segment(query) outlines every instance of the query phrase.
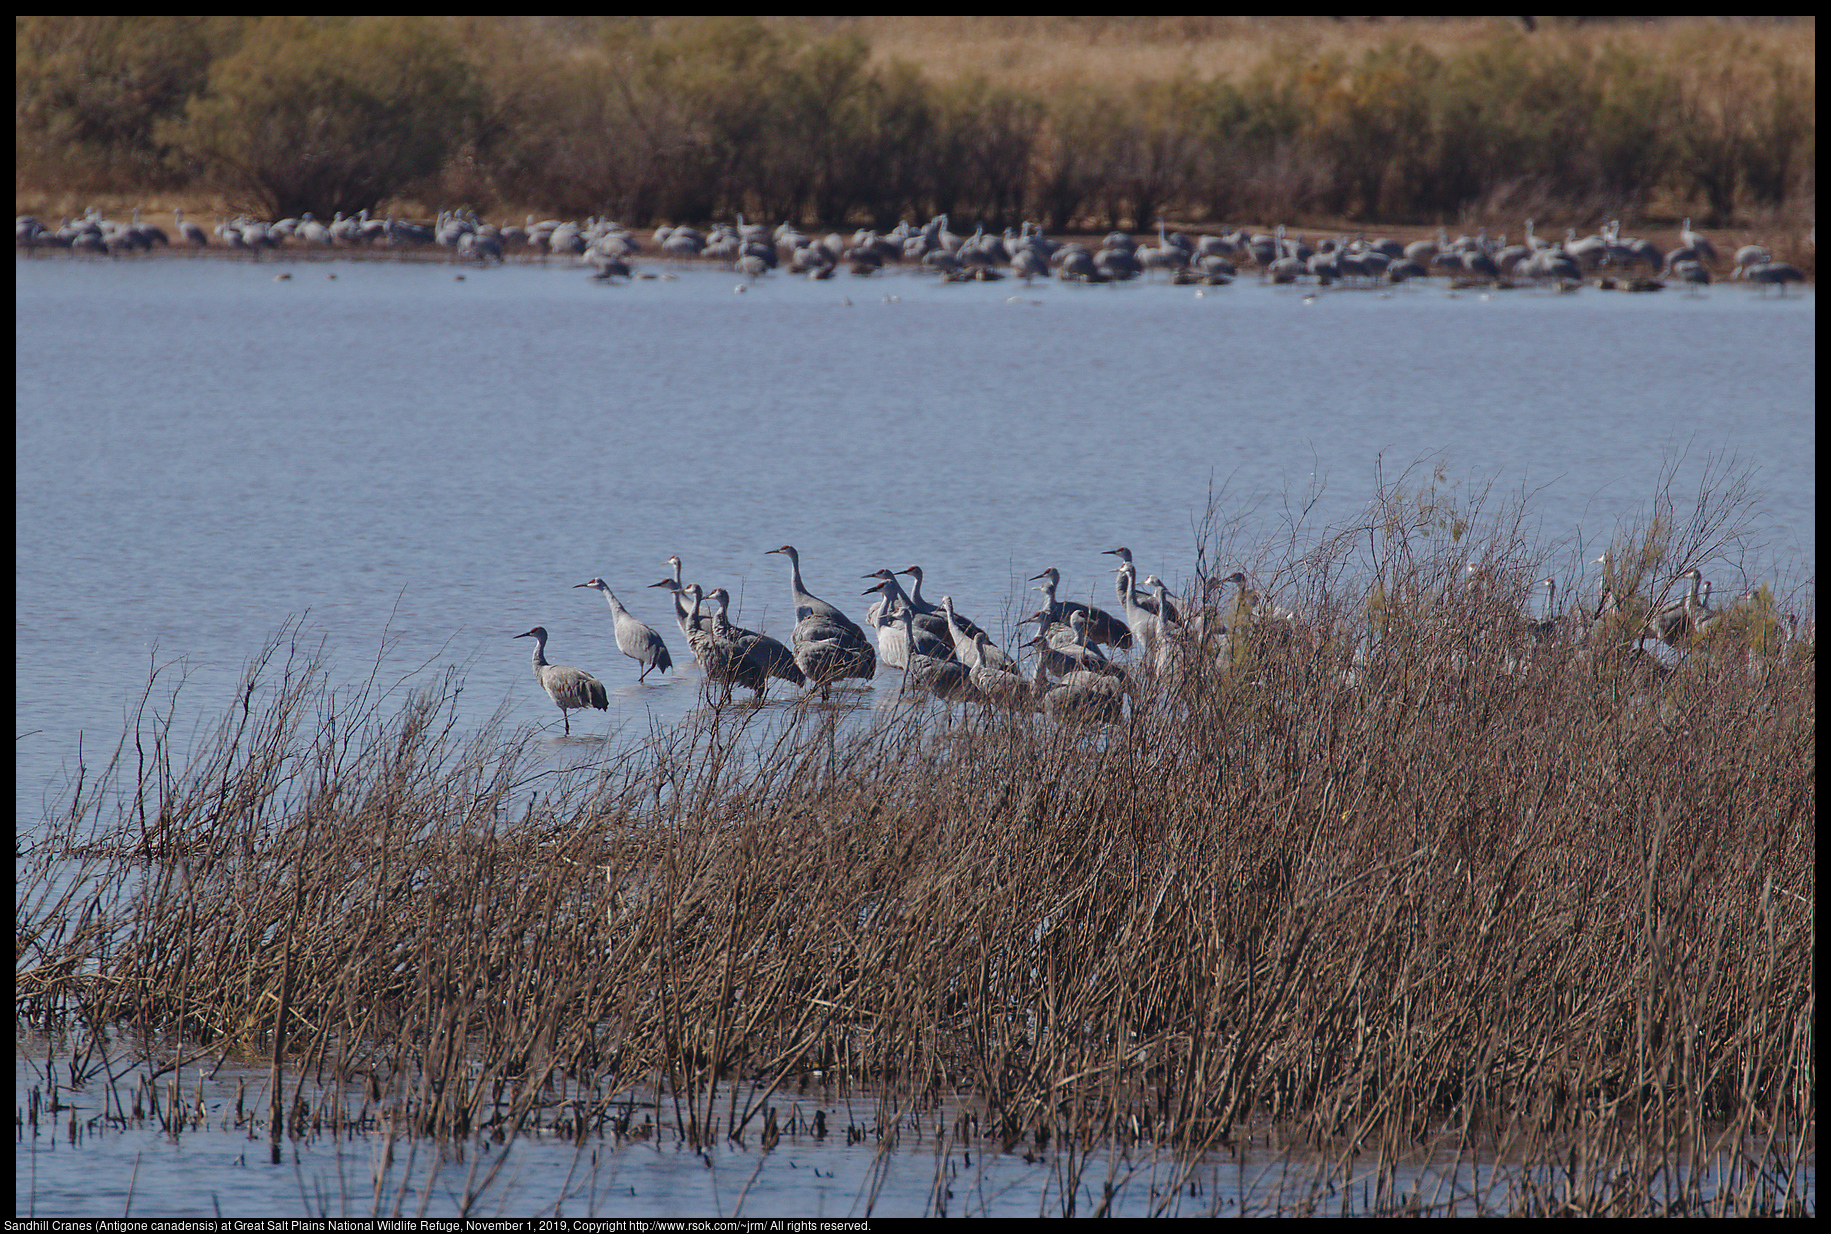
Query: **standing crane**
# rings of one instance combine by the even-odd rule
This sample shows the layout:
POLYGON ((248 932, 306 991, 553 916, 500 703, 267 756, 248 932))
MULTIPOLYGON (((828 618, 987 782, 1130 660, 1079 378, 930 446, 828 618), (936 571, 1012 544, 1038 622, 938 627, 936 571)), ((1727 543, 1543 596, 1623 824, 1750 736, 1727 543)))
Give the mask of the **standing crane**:
MULTIPOLYGON (((806 678, 795 663, 793 654, 787 646, 770 636, 731 624, 729 620, 729 592, 721 586, 706 594, 706 599, 717 605, 715 620, 724 622, 723 628, 737 644, 740 654, 749 662, 761 664, 766 676, 784 679, 797 686, 805 685, 806 678)), ((762 687, 757 687, 758 697, 763 693, 762 687)))
POLYGON ((621 652, 643 666, 638 678, 639 684, 644 680, 648 671, 657 670, 665 673, 672 668, 672 658, 662 638, 650 627, 633 617, 614 594, 604 580, 595 577, 575 588, 595 588, 602 592, 612 612, 616 642, 621 652))
POLYGON ((806 591, 802 580, 797 550, 792 545, 785 545, 766 553, 779 553, 789 558, 791 565, 791 594, 796 607, 797 623, 791 636, 797 667, 821 690, 823 699, 829 699, 832 682, 850 677, 868 680, 875 676, 877 657, 861 628, 836 607, 806 591))
MULTIPOLYGON (((1139 595, 1138 600, 1139 606, 1156 615, 1166 617, 1170 622, 1181 623, 1181 615, 1174 603, 1170 604, 1167 612, 1160 610, 1158 597, 1151 595, 1139 595)), ((1125 565, 1134 565, 1131 549, 1122 546, 1113 550, 1107 550, 1101 555, 1116 555, 1125 565)))
POLYGON ((192 247, 204 248, 209 246, 207 235, 199 225, 193 222, 188 223, 184 220, 182 207, 175 209, 175 224, 181 240, 192 247))
POLYGON ((1087 634, 1090 641, 1096 644, 1103 643, 1127 650, 1132 646, 1133 636, 1127 624, 1104 610, 1074 601, 1056 601, 1055 593, 1059 585, 1059 571, 1052 566, 1028 581, 1045 580, 1045 586, 1032 589, 1044 592, 1046 602, 1043 611, 1046 617, 1042 628, 1046 631, 1050 623, 1069 625, 1069 614, 1077 611, 1083 614, 1088 624, 1087 634))
MULTIPOLYGON (((673 594, 677 622, 684 636, 690 639, 694 629, 689 621, 690 607, 686 589, 682 586, 680 576, 680 558, 671 556, 668 560, 675 568, 675 575, 648 586, 652 588, 665 588, 673 594)), ((710 613, 702 613, 698 622, 698 629, 709 632, 711 624, 710 613)))
POLYGON ((590 707, 600 710, 608 710, 607 690, 601 682, 583 670, 573 667, 550 664, 544 654, 549 632, 543 627, 537 626, 515 637, 534 637, 536 641, 533 657, 533 668, 536 679, 561 711, 565 732, 569 737, 569 710, 590 707))
POLYGON ((708 684, 716 683, 722 688, 722 700, 729 701, 733 684, 748 686, 759 698, 765 688, 768 672, 761 660, 745 656, 742 645, 720 613, 715 612, 708 625, 702 628, 700 621, 703 592, 696 582, 683 589, 691 601, 689 617, 689 644, 706 672, 708 684))
POLYGON ((943 659, 918 649, 917 635, 913 623, 914 611, 905 605, 897 607, 894 615, 901 625, 909 646, 904 683, 934 694, 947 703, 969 701, 976 693, 967 666, 952 658, 949 646, 949 658, 943 659))
POLYGON ((937 608, 930 612, 918 608, 910 596, 904 593, 896 581, 895 574, 887 568, 881 568, 865 578, 880 578, 879 584, 862 594, 882 593, 884 598, 872 606, 872 610, 879 610, 893 622, 897 621, 895 614, 898 606, 910 609, 915 627, 931 638, 947 645, 949 649, 944 658, 953 658, 951 637, 946 619, 937 608))
MULTIPOLYGON (((913 565, 895 573, 911 576, 915 582, 907 601, 917 614, 939 614, 943 611, 939 606, 925 602, 921 594, 923 579, 923 572, 921 567, 913 565)), ((951 620, 956 626, 965 630, 969 639, 982 628, 964 616, 954 613, 951 620)))

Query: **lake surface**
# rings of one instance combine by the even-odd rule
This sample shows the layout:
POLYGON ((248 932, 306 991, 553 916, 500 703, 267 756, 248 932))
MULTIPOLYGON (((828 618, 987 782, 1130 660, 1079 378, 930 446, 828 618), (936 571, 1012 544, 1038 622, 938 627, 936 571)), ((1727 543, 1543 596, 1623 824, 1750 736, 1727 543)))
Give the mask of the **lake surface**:
POLYGON ((599 575, 688 662, 661 579, 677 553, 690 581, 730 588, 740 622, 785 637, 790 621, 786 560, 764 550, 795 543, 809 589, 862 617, 869 571, 924 565, 929 599, 945 593, 1005 644, 1035 599, 1025 580, 1051 564, 1063 571, 1062 596, 1112 603, 1109 548, 1128 544, 1144 572, 1186 586, 1211 492, 1245 548, 1280 543, 1290 513, 1318 488, 1299 545, 1363 511, 1376 486, 1422 458, 1459 497, 1492 485, 1489 507, 1529 492, 1528 523, 1564 584, 1594 587, 1593 559, 1620 522, 1644 515, 1665 473, 1683 514, 1716 455, 1753 474, 1766 520, 1745 557, 1706 564, 1721 597, 1766 580, 1808 613, 1815 574, 1815 293, 1778 298, 1735 285, 1690 295, 1446 293, 1441 287, 1317 295, 1243 281, 1229 288, 943 285, 913 272, 824 283, 774 276, 737 295, 735 275, 682 266, 679 278, 604 287, 571 269, 518 266, 482 271, 398 262, 16 261, 16 821, 30 827, 83 739, 87 760, 114 743, 152 663, 178 662, 193 706, 220 709, 249 656, 294 613, 348 672, 460 664, 479 719, 506 701, 511 721, 551 725, 560 718, 531 677, 526 628, 548 627, 550 660, 591 670, 612 690, 610 717, 574 715, 587 735, 674 723, 698 700, 697 669, 636 685, 637 667, 617 652, 603 598, 572 585, 599 575))
MULTIPOLYGON (((1129 545, 1141 569, 1186 587, 1210 497, 1234 534, 1210 568, 1280 556, 1299 508, 1314 497, 1295 540, 1301 550, 1365 510, 1380 475, 1444 473, 1438 489, 1462 499, 1488 488, 1490 510, 1527 494, 1525 528, 1563 584, 1594 590, 1593 560, 1621 524, 1643 516, 1666 476, 1682 516, 1705 478, 1752 472, 1761 517, 1742 549, 1704 564, 1722 598, 1764 581, 1804 617, 1815 610, 1815 293, 1760 297, 1752 288, 1717 286, 1706 294, 1323 292, 1240 283, 1225 289, 938 283, 913 272, 821 283, 774 276, 737 295, 735 275, 681 267, 678 278, 604 287, 559 266, 464 271, 426 262, 255 263, 175 260, 16 262, 16 831, 27 834, 67 789, 79 754, 92 771, 115 746, 153 665, 186 682, 173 729, 181 740, 208 732, 252 655, 294 615, 329 654, 335 680, 464 671, 462 715, 542 726, 556 761, 599 758, 606 732, 632 738, 676 724, 699 704, 700 683, 664 592, 647 589, 680 554, 689 580, 731 589, 738 621, 785 638, 792 621, 783 543, 799 547, 808 589, 862 618, 871 570, 923 565, 928 599, 945 594, 1007 646, 1034 600, 1027 580, 1049 565, 1062 570, 1061 597, 1112 604, 1111 547, 1129 545), (610 714, 575 713, 569 742, 514 636, 538 623, 551 630, 550 659, 590 670, 610 687, 610 714), (638 685, 600 596, 572 586, 596 575, 666 638, 682 671, 638 685)), ((252 1185, 230 1152, 169 1156, 164 1193, 202 1196, 252 1185)), ((45 1155, 30 1160, 40 1195, 81 1193, 91 1150, 45 1155)), ((289 1195, 344 1168, 334 1157, 272 1184, 289 1195)), ((853 1211, 857 1170, 820 1203, 830 1215, 853 1211)), ((899 680, 887 672, 871 688, 881 713, 899 680)), ((931 1151, 908 1167, 933 1180, 931 1151)))
MULTIPOLYGON (((380 1127, 339 1135, 327 1128, 270 1142, 263 1117, 269 1094, 267 1070, 205 1057, 184 1067, 174 1103, 169 1071, 155 1082, 161 1106, 139 1088, 120 1041, 111 1041, 116 1083, 94 1064, 86 1082, 72 1089, 66 1060, 85 1043, 22 1031, 16 1053, 16 1091, 38 1094, 42 1112, 55 1082, 61 1110, 22 1127, 16 1142, 16 1216, 111 1218, 454 1216, 646 1217, 1087 1216, 1106 1202, 1117 1216, 1362 1215, 1397 1212, 1406 1203, 1449 1216, 1507 1211, 1510 1197, 1562 1195, 1556 1168, 1539 1168, 1529 1186, 1520 1167, 1496 1163, 1491 1153, 1456 1153, 1451 1135, 1429 1139, 1382 1175, 1373 1155, 1328 1155, 1271 1127, 1239 1128, 1226 1146, 1186 1159, 1141 1145, 1117 1152, 1021 1141, 1005 1149, 973 1120, 984 1113, 969 1100, 950 1100, 913 1110, 886 1110, 867 1092, 817 1080, 773 1095, 783 1135, 766 1149, 754 1128, 743 1144, 724 1139, 695 1152, 677 1134, 668 1093, 632 1090, 624 1116, 633 1134, 532 1132, 501 1146, 482 1138, 445 1146, 389 1135, 380 1127), (61 1060, 50 1072, 42 1064, 52 1048, 61 1060)), ((1798 1202, 1815 1211, 1815 1173, 1808 1165, 1798 1202)), ((351 1089, 345 1105, 374 1118, 359 1089, 351 1089)), ((562 1117, 572 1093, 558 1093, 550 1120, 562 1117)), ((1712 1166, 1705 1195, 1725 1176, 1712 1166)))

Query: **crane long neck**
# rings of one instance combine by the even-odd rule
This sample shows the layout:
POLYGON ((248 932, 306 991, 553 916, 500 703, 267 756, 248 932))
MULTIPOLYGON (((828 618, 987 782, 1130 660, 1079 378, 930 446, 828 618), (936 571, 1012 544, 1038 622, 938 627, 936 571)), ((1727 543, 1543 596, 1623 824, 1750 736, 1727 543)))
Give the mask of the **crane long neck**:
POLYGON ((907 606, 897 610, 896 618, 900 623, 906 643, 905 670, 907 672, 918 654, 913 625, 913 613, 907 606))
POLYGON ((537 676, 539 675, 539 669, 549 665, 544 653, 547 638, 543 635, 536 635, 535 640, 535 645, 532 655, 532 660, 537 676))
POLYGON ((798 601, 812 597, 805 589, 799 565, 798 554, 791 552, 784 552, 791 564, 791 591, 798 601))

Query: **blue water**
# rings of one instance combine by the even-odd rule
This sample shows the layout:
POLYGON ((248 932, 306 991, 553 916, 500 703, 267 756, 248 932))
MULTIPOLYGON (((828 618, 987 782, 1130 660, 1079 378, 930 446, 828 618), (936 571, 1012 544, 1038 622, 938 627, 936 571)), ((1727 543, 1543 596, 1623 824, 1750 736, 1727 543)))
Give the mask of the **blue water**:
MULTIPOLYGON (((271 262, 29 260, 16 263, 16 831, 26 835, 66 796, 80 762, 91 779, 116 745, 156 665, 155 702, 182 679, 172 730, 181 744, 201 740, 262 644, 292 618, 341 681, 375 674, 382 690, 462 670, 461 717, 540 726, 556 760, 598 757, 605 736, 666 731, 698 704, 700 681, 657 582, 678 553, 689 581, 729 588, 741 622, 783 636, 789 626, 786 560, 765 550, 796 544, 810 590, 862 616, 867 573, 921 564, 929 599, 945 594, 1010 648, 1032 574, 1059 567, 1063 597, 1112 603, 1109 548, 1129 546, 1144 572, 1187 586, 1205 526, 1210 570, 1286 559, 1361 518, 1381 478, 1519 516, 1518 533, 1567 590, 1594 588, 1593 558, 1665 493, 1683 520, 1703 490, 1747 480, 1748 500, 1699 561, 1722 597, 1764 582, 1803 617, 1815 612, 1815 296, 1718 285, 1705 294, 1325 293, 1266 287, 940 285, 913 273, 819 283, 772 277, 737 295, 734 276, 696 268, 675 279, 600 286, 574 270, 514 266, 456 277, 442 264, 302 263, 281 283, 271 262), (551 630, 550 658, 589 669, 610 687, 609 715, 574 713, 569 741, 513 636, 538 623, 551 630), (599 575, 670 643, 679 672, 638 685, 600 596, 572 585, 599 575)), ((240 1211, 372 1212, 371 1141, 291 1146, 278 1169, 241 1133, 169 1137, 135 1129, 69 1141, 62 1133, 21 1140, 19 1211, 121 1213, 133 1159, 147 1208, 206 1215, 223 1195, 240 1211)), ((612 1192, 689 1195, 675 1212, 731 1211, 749 1170, 800 1212, 856 1213, 873 1156, 866 1146, 693 1154, 653 1145, 600 1150, 584 1191, 561 1187, 572 1146, 526 1143, 513 1148, 513 1211, 616 1212, 612 1192)), ((973 1153, 958 1211, 1060 1211, 1047 1166, 973 1153)), ((896 1154, 898 1211, 920 1211, 938 1170, 932 1144, 896 1154)), ((1218 1208, 1208 1190, 1178 1211, 1218 1208)))

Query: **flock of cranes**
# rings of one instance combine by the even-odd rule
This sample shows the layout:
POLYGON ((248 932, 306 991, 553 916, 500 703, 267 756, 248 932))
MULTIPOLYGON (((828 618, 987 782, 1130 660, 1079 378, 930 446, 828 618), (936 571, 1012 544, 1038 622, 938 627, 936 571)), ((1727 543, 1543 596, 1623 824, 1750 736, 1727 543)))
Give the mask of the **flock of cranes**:
MULTIPOLYGON (((864 276, 892 266, 911 265, 956 282, 1014 277, 1093 283, 1121 282, 1159 272, 1174 282, 1221 285, 1254 268, 1265 282, 1361 285, 1395 284, 1442 275, 1461 285, 1547 284, 1570 290, 1595 276, 1599 287, 1653 291, 1670 280, 1692 288, 1712 283, 1719 254, 1709 238, 1684 219, 1677 248, 1663 252, 1649 240, 1622 237, 1620 219, 1581 239, 1571 227, 1561 241, 1540 235, 1529 218, 1520 243, 1486 232, 1449 238, 1446 229, 1408 244, 1389 238, 1341 234, 1312 244, 1280 225, 1260 234, 1241 227, 1190 238, 1157 219, 1157 244, 1141 243, 1127 232, 1112 232, 1095 245, 1051 239, 1031 223, 998 234, 953 232, 948 214, 937 215, 925 225, 810 236, 791 224, 721 223, 706 231, 685 225, 658 227, 647 242, 611 219, 527 221, 500 225, 480 221, 474 211, 443 211, 431 226, 362 212, 321 222, 310 214, 269 222, 245 216, 219 217, 210 233, 184 217, 176 211, 178 248, 244 250, 257 257, 265 250, 444 249, 454 260, 501 261, 514 254, 568 258, 592 267, 596 279, 632 277, 631 259, 648 252, 672 259, 714 262, 754 280, 776 270, 826 280, 842 269, 864 276)), ((173 246, 172 236, 149 224, 111 222, 93 209, 52 229, 29 215, 16 219, 17 247, 122 255, 173 246)), ((1737 250, 1729 277, 1781 288, 1805 278, 1799 267, 1774 260, 1771 250, 1751 243, 1737 250)))
MULTIPOLYGON (((1037 627, 1017 657, 1035 656, 1030 674, 944 594, 936 604, 922 598, 922 567, 881 568, 863 577, 873 584, 859 594, 876 597, 860 626, 837 606, 807 591, 798 550, 786 544, 765 554, 787 557, 795 624, 787 642, 733 623, 728 590, 684 582, 681 558, 670 556, 671 575, 648 586, 671 593, 676 623, 720 703, 730 702, 733 687, 744 687, 759 701, 776 678, 829 699, 836 683, 870 680, 883 668, 902 674, 901 687, 959 703, 1087 722, 1114 722, 1124 717, 1125 700, 1156 684, 1174 684, 1203 658, 1225 670, 1231 663, 1233 630, 1250 630, 1263 646, 1295 648, 1313 644, 1317 635, 1297 613, 1262 597, 1243 571, 1203 580, 1198 601, 1179 601, 1155 573, 1139 577, 1129 548, 1106 550, 1120 562, 1112 571, 1117 612, 1056 597, 1062 574, 1053 566, 1030 578, 1043 603, 1017 624, 1037 627), (1231 606, 1217 602, 1229 585, 1237 588, 1231 606)), ((1548 576, 1542 617, 1502 597, 1485 567, 1467 565, 1460 610, 1472 640, 1495 634, 1527 650, 1559 641, 1582 644, 1613 622, 1613 639, 1656 640, 1683 652, 1695 648, 1735 612, 1751 612, 1756 593, 1744 593, 1725 611, 1710 607, 1710 583, 1695 566, 1676 577, 1687 587, 1678 601, 1657 606, 1619 592, 1614 560, 1606 552, 1594 562, 1604 567, 1595 605, 1558 612, 1556 579, 1548 576)), ((568 736, 570 710, 608 707, 608 692, 598 677, 546 660, 547 629, 537 626, 515 637, 534 637, 533 674, 560 712, 568 736)), ((663 636, 631 614, 601 577, 575 585, 601 591, 610 610, 617 647, 639 667, 638 682, 675 666, 663 636)), ((1780 636, 1788 642, 1809 642, 1812 635, 1789 613, 1780 636)))

